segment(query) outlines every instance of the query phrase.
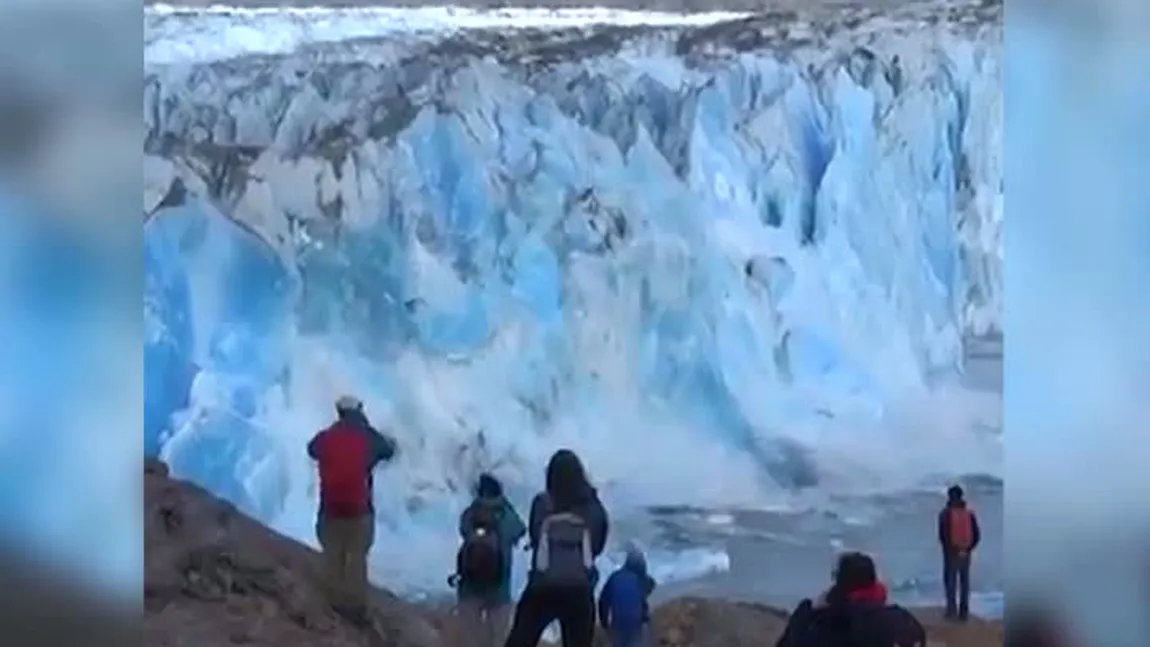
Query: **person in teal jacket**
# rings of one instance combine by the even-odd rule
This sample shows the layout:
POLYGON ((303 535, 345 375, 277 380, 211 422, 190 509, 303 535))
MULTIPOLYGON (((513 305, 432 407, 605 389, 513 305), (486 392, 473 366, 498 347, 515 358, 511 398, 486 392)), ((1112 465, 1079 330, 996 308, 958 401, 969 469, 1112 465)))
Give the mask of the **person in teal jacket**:
POLYGON ((460 623, 460 635, 470 646, 483 647, 501 645, 508 627, 512 606, 511 583, 512 563, 515 547, 526 534, 527 528, 522 518, 504 495, 502 485, 498 479, 488 472, 479 476, 473 501, 461 515, 459 522, 459 532, 462 539, 466 540, 480 517, 496 519, 501 555, 502 576, 498 587, 491 590, 472 590, 461 581, 457 587, 457 613, 460 623))

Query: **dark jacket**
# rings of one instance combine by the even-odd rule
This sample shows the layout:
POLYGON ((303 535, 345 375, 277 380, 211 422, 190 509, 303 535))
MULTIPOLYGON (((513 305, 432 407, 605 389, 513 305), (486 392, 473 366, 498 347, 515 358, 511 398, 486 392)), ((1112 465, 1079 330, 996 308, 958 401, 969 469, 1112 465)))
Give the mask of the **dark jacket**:
POLYGON ((886 604, 884 588, 883 594, 876 599, 855 599, 816 608, 809 599, 802 602, 791 615, 783 635, 778 641, 775 647, 920 647, 926 644, 926 630, 910 612, 899 606, 886 604))
POLYGON ((543 491, 534 497, 530 508, 528 526, 530 546, 532 550, 538 549, 543 519, 551 514, 569 512, 579 515, 586 521, 591 537, 592 556, 596 558, 601 555, 605 547, 609 530, 608 516, 594 488, 588 487, 583 495, 571 504, 560 507, 552 504, 552 498, 543 491))
MULTIPOLYGON (((950 501, 940 512, 938 516, 938 540, 944 551, 950 551, 950 543, 949 538, 951 537, 950 520, 950 516, 949 512, 954 508, 966 509, 967 505, 965 501, 959 500, 957 501, 950 501)), ((970 511, 971 519, 972 542, 970 550, 973 551, 978 545, 981 539, 981 534, 977 517, 972 510, 970 511)))
MULTIPOLYGON (((364 467, 367 475, 369 490, 373 484, 373 477, 372 472, 376 466, 382 462, 387 462, 393 459, 397 450, 397 444, 395 440, 382 434, 371 425, 366 416, 361 412, 344 412, 336 424, 350 424, 359 429, 369 437, 369 453, 364 467)), ((317 461, 323 437, 331 428, 319 432, 310 440, 307 446, 308 456, 317 461)), ((321 503, 320 516, 324 513, 321 503)), ((369 509, 374 510, 373 506, 369 503, 369 509)))
MULTIPOLYGON (((511 503, 503 496, 497 497, 478 497, 461 513, 459 521, 459 532, 461 539, 466 539, 473 528, 477 505, 496 509, 496 515, 499 525, 498 531, 503 555, 503 575, 500 587, 494 594, 484 593, 495 597, 488 601, 494 604, 509 604, 511 600, 511 578, 514 547, 527 532, 526 525, 511 503)), ((472 594, 461 586, 459 593, 460 598, 467 598, 472 594)))

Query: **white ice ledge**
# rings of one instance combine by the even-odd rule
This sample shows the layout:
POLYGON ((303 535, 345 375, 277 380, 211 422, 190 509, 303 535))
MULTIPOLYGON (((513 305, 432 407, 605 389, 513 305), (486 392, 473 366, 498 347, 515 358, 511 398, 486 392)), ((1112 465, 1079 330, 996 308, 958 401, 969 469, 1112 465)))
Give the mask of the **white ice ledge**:
POLYGON ((248 54, 285 54, 305 44, 332 43, 355 39, 387 36, 395 33, 448 32, 476 29, 528 29, 555 30, 610 25, 636 27, 703 26, 746 17, 746 13, 720 12, 682 14, 598 8, 506 8, 485 10, 447 6, 418 8, 386 7, 333 8, 321 7, 285 8, 241 8, 218 5, 195 9, 165 5, 145 7, 145 59, 151 64, 217 60, 248 54))

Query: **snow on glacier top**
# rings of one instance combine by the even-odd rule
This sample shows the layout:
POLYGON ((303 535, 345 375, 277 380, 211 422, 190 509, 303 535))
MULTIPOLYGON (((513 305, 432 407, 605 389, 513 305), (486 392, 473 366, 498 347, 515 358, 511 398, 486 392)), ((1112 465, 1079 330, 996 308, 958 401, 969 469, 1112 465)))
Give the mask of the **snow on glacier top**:
POLYGON ((942 22, 974 27, 1001 20, 1001 0, 918 0, 891 7, 822 3, 785 5, 754 13, 726 11, 683 13, 629 10, 599 7, 561 8, 516 7, 481 9, 450 6, 412 7, 239 7, 219 5, 192 7, 159 4, 145 7, 145 61, 147 66, 206 63, 251 55, 285 55, 305 47, 402 36, 438 39, 465 33, 552 32, 589 32, 605 27, 692 30, 702 31, 723 23, 746 22, 769 23, 787 37, 803 38, 816 31, 825 36, 835 32, 878 32, 925 29, 942 22))
POLYGON ((483 10, 447 6, 419 8, 382 7, 333 8, 319 7, 297 8, 242 8, 217 6, 195 9, 158 5, 145 9, 146 59, 151 63, 203 62, 246 54, 286 54, 302 45, 386 36, 399 33, 440 33, 464 30, 528 28, 550 30, 608 25, 625 26, 680 26, 705 25, 742 18, 748 14, 728 12, 712 12, 700 14, 682 14, 591 8, 550 9, 540 8, 514 8, 483 10))

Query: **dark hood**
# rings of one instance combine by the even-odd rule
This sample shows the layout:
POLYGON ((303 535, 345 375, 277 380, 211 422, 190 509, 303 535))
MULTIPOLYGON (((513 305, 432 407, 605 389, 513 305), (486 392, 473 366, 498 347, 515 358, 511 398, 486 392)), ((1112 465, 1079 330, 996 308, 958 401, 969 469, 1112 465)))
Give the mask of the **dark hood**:
POLYGON ((484 507, 487 507, 495 509, 501 509, 505 504, 506 498, 502 495, 497 496, 477 496, 474 500, 475 503, 484 507))

